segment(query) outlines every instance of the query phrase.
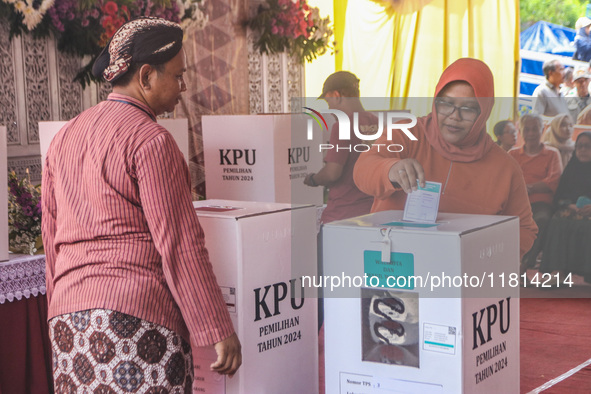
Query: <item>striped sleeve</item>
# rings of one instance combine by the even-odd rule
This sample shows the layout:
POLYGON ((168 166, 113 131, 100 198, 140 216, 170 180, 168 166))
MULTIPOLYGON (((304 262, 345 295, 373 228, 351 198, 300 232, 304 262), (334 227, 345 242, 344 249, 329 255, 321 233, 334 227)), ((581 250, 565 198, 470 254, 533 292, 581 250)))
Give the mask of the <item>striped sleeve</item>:
POLYGON ((180 309, 193 341, 199 346, 204 346, 219 342, 231 335, 234 331, 227 309, 213 271, 204 242, 204 234, 193 208, 190 191, 190 181, 188 169, 181 154, 172 137, 168 132, 164 132, 142 145, 135 154, 135 172, 137 179, 142 207, 155 245, 162 258, 162 267, 167 285, 180 309))
POLYGON ((57 207, 54 192, 54 182, 49 165, 48 160, 46 160, 42 176, 42 201, 41 205, 42 213, 42 236, 46 261, 46 291, 48 306, 51 301, 51 297, 53 293, 53 279, 55 271, 56 252, 54 244, 56 229, 56 225, 57 207))

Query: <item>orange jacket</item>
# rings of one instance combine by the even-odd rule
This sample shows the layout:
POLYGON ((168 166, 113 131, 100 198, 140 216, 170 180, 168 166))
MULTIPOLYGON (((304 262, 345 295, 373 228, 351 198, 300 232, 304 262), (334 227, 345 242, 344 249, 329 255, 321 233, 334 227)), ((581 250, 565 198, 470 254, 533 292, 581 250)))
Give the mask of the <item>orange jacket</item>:
POLYGON ((532 184, 542 181, 551 189, 551 192, 530 194, 529 199, 531 203, 540 202, 545 202, 552 205, 553 199, 553 195, 558 185, 562 171, 562 167, 560 154, 556 148, 548 146, 543 146, 542 150, 533 157, 524 152, 524 146, 514 149, 508 152, 519 164, 523 172, 526 185, 532 184))
POLYGON ((374 196, 372 212, 387 210, 403 210, 407 195, 402 189, 394 187, 388 177, 389 170, 399 159, 414 158, 421 163, 425 172, 427 181, 439 182, 443 185, 439 208, 439 212, 518 216, 520 220, 520 255, 523 256, 531 247, 536 237, 537 227, 533 220, 523 175, 517 163, 513 160, 496 144, 487 152, 483 158, 472 162, 453 162, 441 156, 428 142, 421 127, 415 127, 409 130, 417 137, 418 141, 412 141, 405 137, 403 133, 393 133, 392 141, 386 140, 385 135, 376 142, 370 151, 361 154, 354 169, 354 180, 359 189, 365 193, 374 196), (399 153, 390 153, 385 147, 391 144, 400 144, 405 148, 399 153), (379 147, 375 144, 386 144, 379 147))

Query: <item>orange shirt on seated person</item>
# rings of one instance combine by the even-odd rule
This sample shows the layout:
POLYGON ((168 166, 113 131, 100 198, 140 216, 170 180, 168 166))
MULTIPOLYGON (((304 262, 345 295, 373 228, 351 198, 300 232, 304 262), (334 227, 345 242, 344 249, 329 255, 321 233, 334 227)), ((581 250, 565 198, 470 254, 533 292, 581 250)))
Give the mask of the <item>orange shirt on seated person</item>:
POLYGON ((520 120, 520 125, 521 133, 525 142, 523 146, 509 151, 509 153, 518 163, 522 170, 528 193, 530 203, 541 202, 552 204, 553 195, 558 185, 562 171, 562 165, 559 151, 555 148, 541 143, 542 129, 542 124, 541 119, 538 115, 526 114, 520 120))

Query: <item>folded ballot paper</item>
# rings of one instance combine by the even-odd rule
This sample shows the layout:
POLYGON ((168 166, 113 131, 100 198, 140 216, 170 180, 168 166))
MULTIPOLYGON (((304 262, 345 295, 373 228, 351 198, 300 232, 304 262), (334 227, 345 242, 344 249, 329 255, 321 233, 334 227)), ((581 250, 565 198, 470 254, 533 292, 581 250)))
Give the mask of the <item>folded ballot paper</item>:
POLYGON ((403 215, 403 220, 406 221, 424 223, 434 223, 436 222, 441 192, 441 183, 433 182, 427 182, 424 188, 417 185, 417 190, 413 191, 412 193, 408 194, 403 215))

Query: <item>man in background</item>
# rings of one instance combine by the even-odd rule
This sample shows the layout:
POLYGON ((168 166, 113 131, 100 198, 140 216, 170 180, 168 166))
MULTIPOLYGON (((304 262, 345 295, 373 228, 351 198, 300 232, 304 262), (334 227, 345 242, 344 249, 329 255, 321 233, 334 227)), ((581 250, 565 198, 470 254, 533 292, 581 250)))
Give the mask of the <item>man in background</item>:
POLYGON ((573 67, 568 67, 565 69, 564 76, 564 82, 561 88, 560 89, 560 94, 565 97, 575 88, 574 81, 574 71, 573 67))
POLYGON ((560 93, 560 87, 564 80, 564 66, 558 59, 552 59, 543 63, 543 71, 546 78, 546 81, 535 89, 533 95, 534 100, 533 105, 533 112, 537 113, 546 117, 553 117, 562 113, 570 113, 563 97, 560 93))
MULTIPOLYGON (((310 187, 326 186, 329 190, 327 206, 322 215, 321 222, 325 223, 357 216, 369 213, 373 202, 373 197, 366 195, 359 190, 353 181, 352 175, 355 164, 360 153, 349 147, 366 142, 358 138, 351 129, 351 139, 346 141, 339 141, 339 127, 338 122, 332 127, 329 144, 335 148, 328 150, 324 160, 325 164, 317 173, 309 174, 303 182, 310 187)), ((320 97, 328 103, 329 109, 342 111, 349 116, 351 127, 353 127, 354 113, 358 113, 358 123, 360 131, 371 129, 370 135, 376 133, 371 127, 377 127, 377 117, 364 109, 360 100, 359 79, 353 74, 347 71, 338 71, 329 76, 324 83, 322 93, 320 97)))
POLYGON ((579 114, 587 105, 591 104, 591 97, 588 89, 591 76, 586 70, 581 69, 576 71, 573 77, 573 81, 575 88, 570 91, 566 98, 568 108, 573 121, 576 121, 579 114))
POLYGON ((576 32, 577 31, 574 42, 575 48, 575 52, 573 55, 573 60, 579 60, 587 62, 587 61, 591 60, 591 19, 586 17, 582 17, 577 20, 575 28, 576 26, 576 32))
MULTIPOLYGON (((331 110, 340 110, 350 118, 351 140, 339 141, 339 126, 338 121, 333 125, 329 142, 334 148, 328 151, 324 159, 325 165, 316 173, 309 174, 304 180, 305 184, 312 187, 326 186, 329 190, 327 205, 322 214, 321 223, 327 223, 370 213, 374 198, 362 192, 358 189, 353 180, 353 170, 360 153, 355 151, 352 146, 367 142, 360 139, 353 131, 354 114, 358 114, 358 122, 360 133, 366 131, 370 134, 376 134, 378 121, 377 117, 364 109, 360 99, 359 79, 352 73, 345 71, 339 71, 330 75, 324 82, 322 93, 319 98, 325 100, 331 110)), ((318 309, 319 333, 319 362, 324 364, 324 340, 322 292, 320 291, 318 309)), ((318 238, 318 249, 319 275, 323 275, 322 260, 322 231, 318 238)), ((319 392, 324 394, 324 376, 322 368, 319 374, 319 392)))

